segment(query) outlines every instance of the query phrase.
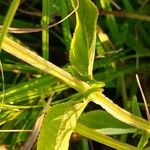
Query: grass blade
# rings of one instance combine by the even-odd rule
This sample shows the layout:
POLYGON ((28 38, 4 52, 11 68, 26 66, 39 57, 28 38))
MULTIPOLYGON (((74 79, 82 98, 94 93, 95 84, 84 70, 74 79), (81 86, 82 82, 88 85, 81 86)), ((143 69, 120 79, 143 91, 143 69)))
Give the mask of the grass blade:
POLYGON ((42 45, 43 59, 44 57, 47 61, 49 58, 49 30, 48 26, 50 22, 49 14, 51 13, 49 13, 50 7, 50 0, 43 0, 42 3, 42 27, 44 27, 42 30, 42 45))
MULTIPOLYGON (((70 47, 71 40, 72 36, 71 38, 70 25, 70 23, 68 19, 66 19, 66 20, 62 22, 62 28, 65 44, 67 49, 71 48, 70 47)), ((66 0, 60 0, 61 8, 61 17, 62 19, 66 17, 68 13, 67 2, 66 0)))
POLYGON ((11 23, 15 14, 18 7, 20 3, 20 0, 13 0, 10 6, 5 19, 3 27, 1 30, 0 39, 0 50, 2 46, 2 43, 6 34, 11 23))

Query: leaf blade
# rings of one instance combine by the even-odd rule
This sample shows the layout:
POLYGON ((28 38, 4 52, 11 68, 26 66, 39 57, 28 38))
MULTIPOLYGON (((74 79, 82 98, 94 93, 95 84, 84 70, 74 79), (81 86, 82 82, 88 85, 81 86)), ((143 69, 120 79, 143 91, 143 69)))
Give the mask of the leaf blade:
MULTIPOLYGON (((95 52, 96 36, 96 23, 98 15, 98 13, 97 9, 93 3, 89 0, 85 0, 83 1, 79 1, 79 7, 77 11, 76 12, 76 26, 75 30, 71 44, 70 51, 70 61, 72 65, 75 72, 77 72, 78 75, 81 76, 92 79, 93 78, 92 75, 93 65, 95 52)), ((74 0, 73 1, 73 5, 76 6, 77 4, 78 3, 74 0)))
POLYGON ((47 150, 51 149, 58 150, 67 150, 69 145, 69 141, 71 134, 76 126, 76 122, 82 112, 88 103, 89 102, 85 100, 77 103, 73 105, 71 101, 59 104, 50 109, 46 116, 45 116, 41 130, 38 141, 38 145, 37 149, 40 150, 42 149, 47 150), (49 140, 50 138, 50 142, 49 140))

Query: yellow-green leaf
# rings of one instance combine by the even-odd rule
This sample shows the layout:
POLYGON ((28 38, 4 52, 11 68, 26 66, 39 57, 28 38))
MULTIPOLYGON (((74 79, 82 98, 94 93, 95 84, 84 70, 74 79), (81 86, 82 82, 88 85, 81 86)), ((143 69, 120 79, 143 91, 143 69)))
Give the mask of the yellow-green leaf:
MULTIPOLYGON (((96 6, 90 1, 92 0, 79 0, 79 6, 76 12, 76 26, 75 30, 71 44, 70 51, 70 61, 72 65, 73 69, 74 72, 80 76, 83 77, 92 79, 92 74, 94 58, 95 53, 96 35, 96 25, 98 14, 98 12, 96 6)), ((73 0, 73 4, 75 8, 78 4, 76 0, 73 0)))
POLYGON ((69 141, 71 134, 75 128, 76 127, 76 123, 79 117, 84 109, 88 103, 87 99, 74 104, 72 102, 68 102, 60 104, 57 105, 50 109, 44 119, 43 124, 41 128, 41 130, 38 141, 38 150, 67 150, 69 145, 69 141))

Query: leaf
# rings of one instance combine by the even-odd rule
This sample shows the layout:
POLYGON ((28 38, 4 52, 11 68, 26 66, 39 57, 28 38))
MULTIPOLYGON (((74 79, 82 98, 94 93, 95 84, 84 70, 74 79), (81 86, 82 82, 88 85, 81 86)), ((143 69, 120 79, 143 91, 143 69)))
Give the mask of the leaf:
POLYGON ((133 96, 133 98, 131 102, 131 106, 132 112, 133 114, 139 117, 142 117, 140 110, 139 103, 138 105, 137 97, 135 96, 133 96))
POLYGON ((61 6, 59 1, 57 0, 49 0, 50 4, 51 7, 50 7, 49 11, 50 21, 52 21, 53 23, 54 19, 55 14, 59 14, 60 12, 60 8, 61 6))
MULTIPOLYGON (((137 116, 142 117, 142 116, 138 102, 137 97, 135 96, 133 96, 133 98, 131 102, 131 106, 133 114, 135 114, 137 116)), ((150 136, 147 132, 143 131, 142 132, 142 136, 141 136, 138 144, 138 148, 142 149, 143 148, 146 146, 149 141, 149 138, 150 136)), ((141 131, 139 130, 138 130, 137 133, 141 131)))
MULTIPOLYGON (((113 40, 115 43, 118 43, 118 40, 120 44, 120 35, 118 25, 116 21, 114 16, 110 15, 109 15, 107 16, 106 17, 106 23, 108 27, 113 40)), ((106 10, 110 11, 112 9, 110 3, 110 1, 106 0, 101 0, 103 1, 100 0, 100 3, 103 9, 106 10)))
POLYGON ((145 150, 150 150, 150 146, 149 146, 144 149, 145 150))
POLYGON ((118 120, 107 113, 108 112, 102 111, 91 111, 89 112, 84 114, 80 117, 79 122, 80 123, 81 123, 86 126, 93 129, 98 132, 109 135, 114 135, 121 134, 134 133, 138 130, 118 120))
POLYGON ((89 128, 86 126, 82 124, 81 125, 78 121, 77 126, 75 130, 76 132, 85 137, 95 141, 101 143, 110 147, 114 149, 121 150, 140 150, 135 147, 126 143, 124 143, 108 136, 94 130, 89 128))
POLYGON ((90 128, 96 129, 109 128, 123 128, 121 129, 134 128, 122 122, 112 116, 105 111, 100 111, 100 110, 98 111, 91 111, 82 115, 81 116, 78 121, 84 125, 90 128))
MULTIPOLYGON (((64 39, 65 45, 68 50, 70 48, 71 38, 72 38, 70 29, 71 29, 70 23, 68 19, 66 19, 66 20, 62 22, 62 28, 64 39)), ((69 0, 70 1, 66 0, 68 1, 64 0, 60 0, 60 5, 61 5, 60 9, 61 13, 60 12, 61 16, 62 19, 66 17, 69 13, 69 12, 68 9, 69 11, 68 3, 71 4, 71 1, 69 0)))
MULTIPOLYGON (((92 79, 92 74, 94 58, 95 53, 96 35, 96 23, 98 15, 98 12, 96 6, 89 0, 79 0, 79 7, 76 12, 76 26, 75 30, 71 44, 70 51, 70 61, 72 65, 73 69, 73 70, 78 76, 92 79)), ((74 7, 78 5, 77 4, 76 0, 73 0, 73 3, 74 7)))
POLYGON ((37 149, 40 150, 42 149, 47 150, 67 150, 69 145, 69 141, 71 134, 76 126, 76 124, 77 120, 84 109, 88 103, 88 101, 84 100, 85 101, 81 101, 75 104, 74 104, 71 102, 67 102, 59 104, 50 109, 44 119, 43 124, 41 128, 41 130, 38 141, 38 145, 37 149))
POLYGON ((148 133, 144 131, 142 135, 138 144, 138 148, 142 149, 148 144, 150 136, 148 133))
MULTIPOLYGON (((64 87, 60 85, 58 85, 55 86, 56 82, 56 81, 53 77, 46 75, 43 76, 23 83, 20 83, 9 88, 5 90, 5 102, 7 102, 7 104, 12 104, 11 102, 13 102, 12 108, 15 104, 19 102, 20 104, 23 100, 25 103, 26 99, 27 101, 26 105, 29 105, 29 100, 31 100, 39 98, 45 95, 45 93, 47 97, 49 93, 50 94, 51 91, 56 91, 56 89, 59 89, 59 86, 62 90, 65 89, 68 87, 65 88, 65 84, 64 87)), ((0 92, 0 100, 2 100, 3 94, 4 93, 0 92)), ((6 105, 4 107, 8 108, 6 105)), ((4 106, 2 105, 0 105, 0 106, 4 106)))
POLYGON ((36 140, 41 128, 42 123, 48 107, 49 107, 50 103, 51 103, 52 99, 54 93, 52 93, 47 102, 47 103, 43 109, 41 114, 37 119, 34 126, 33 130, 31 134, 28 138, 29 139, 25 142, 24 146, 24 150, 30 150, 31 149, 33 145, 36 140))

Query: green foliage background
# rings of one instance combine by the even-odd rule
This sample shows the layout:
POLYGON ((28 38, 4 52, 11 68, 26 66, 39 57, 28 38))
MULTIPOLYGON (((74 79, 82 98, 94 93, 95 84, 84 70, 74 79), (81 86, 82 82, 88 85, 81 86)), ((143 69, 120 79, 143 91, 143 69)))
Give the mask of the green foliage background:
POLYGON ((91 94, 98 91, 103 92, 102 87, 105 85, 103 93, 115 103, 124 109, 139 117, 147 120, 145 108, 134 74, 138 74, 146 97, 148 108, 150 103, 149 86, 150 63, 149 61, 150 53, 149 49, 150 45, 149 14, 149 1, 145 0, 125 1, 91 0, 79 0, 79 8, 78 1, 62 0, 24 1, 15 1, 9 2, 1 0, 0 3, 1 10, 0 17, 0 24, 4 25, 0 33, 1 61, 2 65, 1 69, 0 96, 0 146, 4 145, 12 149, 22 149, 27 140, 31 130, 34 126, 37 119, 40 115, 50 96, 54 94, 46 115, 42 124, 41 132, 37 142, 33 145, 33 149, 60 149, 77 149, 85 150, 96 149, 111 149, 110 147, 117 149, 150 149, 149 142, 149 124, 147 121, 144 129, 139 129, 134 126, 124 123, 113 117, 109 113, 93 103, 89 102, 92 98, 91 94), (42 32, 35 32, 39 26, 46 26, 53 24, 67 16, 67 15, 77 7, 76 18, 75 13, 61 23, 49 29, 45 28, 41 29, 42 32), (26 55, 17 51, 17 48, 25 52, 26 48, 37 53, 33 56, 34 62, 26 55), (73 131, 79 133, 77 141, 70 137, 73 131), (9 26, 16 27, 19 33, 11 33, 9 26), (47 60, 51 62, 64 70, 56 68, 56 72, 51 69, 55 66, 45 61, 47 60), (23 28, 30 28, 30 33, 22 34, 23 28), (8 52, 9 46, 14 50, 13 56, 8 52), (40 70, 45 67, 46 73, 40 70), (17 47, 16 42, 23 46, 17 47), (77 78, 71 78, 70 73, 77 78), (40 55, 43 59, 37 56, 36 54, 40 55), (122 10, 117 10, 119 6, 122 10), (92 89, 89 89, 89 84, 92 89), (7 39, 5 38, 7 32, 7 39), (69 138, 71 144, 69 145, 69 138), (93 140, 98 142, 97 144, 93 140))

